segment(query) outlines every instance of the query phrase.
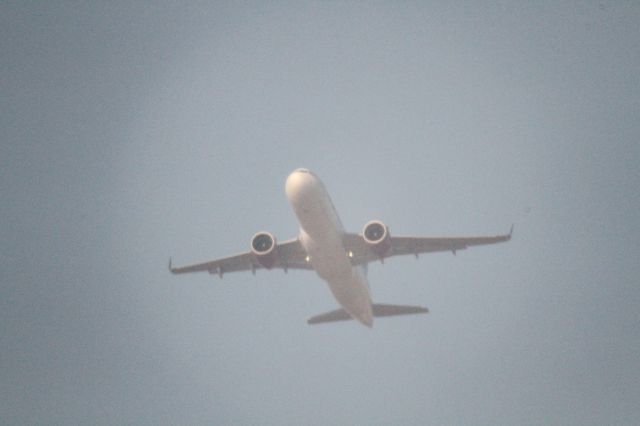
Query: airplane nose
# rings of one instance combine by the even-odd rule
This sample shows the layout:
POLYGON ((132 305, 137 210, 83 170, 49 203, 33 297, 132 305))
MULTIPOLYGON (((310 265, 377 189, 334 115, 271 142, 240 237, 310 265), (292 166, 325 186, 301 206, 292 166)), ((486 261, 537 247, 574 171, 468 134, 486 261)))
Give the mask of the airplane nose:
POLYGON ((289 175, 286 181, 285 190, 287 197, 291 202, 295 202, 303 198, 317 187, 317 180, 314 175, 306 169, 297 169, 289 175))

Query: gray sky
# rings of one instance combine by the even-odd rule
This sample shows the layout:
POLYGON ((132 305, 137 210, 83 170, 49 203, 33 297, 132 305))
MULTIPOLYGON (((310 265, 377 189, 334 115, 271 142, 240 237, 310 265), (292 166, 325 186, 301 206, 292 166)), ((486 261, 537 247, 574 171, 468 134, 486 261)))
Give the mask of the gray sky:
POLYGON ((532 424, 640 424, 640 221, 640 7, 636 2, 404 3, 280 2, 236 3, 114 2, 3 2, 0 8, 0 419, 3 424, 532 424), (300 272, 227 275, 222 281, 205 274, 175 277, 166 272, 166 262, 189 263, 246 250, 255 231, 270 230, 282 241, 298 233, 283 192, 287 173, 299 166, 310 167, 323 179, 346 227, 357 232, 374 217, 386 221, 394 234, 457 235, 502 233, 517 223, 511 243, 459 252, 393 260, 370 266, 369 275, 375 302, 428 305, 430 315, 377 320, 372 331, 356 323, 308 327, 306 317, 336 308, 327 288, 314 274, 300 272))

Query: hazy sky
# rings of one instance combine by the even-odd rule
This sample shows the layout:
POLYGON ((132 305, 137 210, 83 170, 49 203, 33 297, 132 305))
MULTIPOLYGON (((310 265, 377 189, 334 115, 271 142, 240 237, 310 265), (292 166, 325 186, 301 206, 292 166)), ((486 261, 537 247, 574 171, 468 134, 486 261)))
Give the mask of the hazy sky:
POLYGON ((382 425, 466 424, 635 425, 640 423, 640 42, 640 6, 635 2, 353 2, 109 2, 1 2, 0 20, 0 424, 149 424, 382 425), (394 235, 494 235, 516 225, 512 242, 449 254, 394 259, 368 268, 375 302, 427 305, 431 314, 377 320, 371 330, 355 322, 310 327, 305 319, 337 307, 326 286, 315 274, 297 271, 248 274, 171 276, 165 266, 170 255, 181 265, 247 250, 253 233, 268 229, 282 241, 297 234, 297 225, 284 196, 284 181, 299 166, 311 168, 322 178, 347 229, 358 231, 370 219, 385 220, 394 235))

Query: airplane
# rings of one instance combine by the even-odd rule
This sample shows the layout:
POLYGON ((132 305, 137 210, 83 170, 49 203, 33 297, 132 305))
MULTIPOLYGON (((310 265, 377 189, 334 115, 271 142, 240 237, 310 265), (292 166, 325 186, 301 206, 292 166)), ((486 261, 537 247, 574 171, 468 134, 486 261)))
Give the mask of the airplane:
POLYGON ((222 277, 225 273, 250 271, 255 275, 257 269, 312 270, 326 282, 340 308, 308 319, 308 324, 316 324, 354 319, 371 329, 374 318, 390 316, 428 313, 427 307, 373 303, 366 274, 368 263, 402 255, 413 255, 417 258, 422 253, 449 251, 453 253, 471 246, 506 242, 512 238, 513 224, 508 234, 494 236, 466 237, 427 237, 391 236, 388 228, 382 221, 374 220, 367 222, 361 234, 346 232, 324 185, 315 173, 305 168, 298 168, 287 177, 285 188, 286 196, 300 225, 300 231, 298 237, 279 243, 270 232, 258 232, 252 237, 250 251, 228 257, 182 267, 173 267, 170 258, 169 265, 170 273, 177 274, 205 271, 222 277))

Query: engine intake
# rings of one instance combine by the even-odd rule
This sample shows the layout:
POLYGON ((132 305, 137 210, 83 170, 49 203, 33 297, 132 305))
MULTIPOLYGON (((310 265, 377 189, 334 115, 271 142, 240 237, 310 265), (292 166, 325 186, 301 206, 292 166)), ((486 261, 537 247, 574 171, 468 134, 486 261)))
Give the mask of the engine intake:
POLYGON ((388 254, 391 248, 391 237, 387 226, 382 222, 374 219, 366 224, 363 230, 363 238, 368 247, 377 255, 381 258, 388 254))
POLYGON ((277 259, 277 245, 275 237, 271 234, 267 232, 259 232, 252 237, 251 244, 251 251, 255 256, 259 264, 268 269, 271 269, 274 265, 277 259))

